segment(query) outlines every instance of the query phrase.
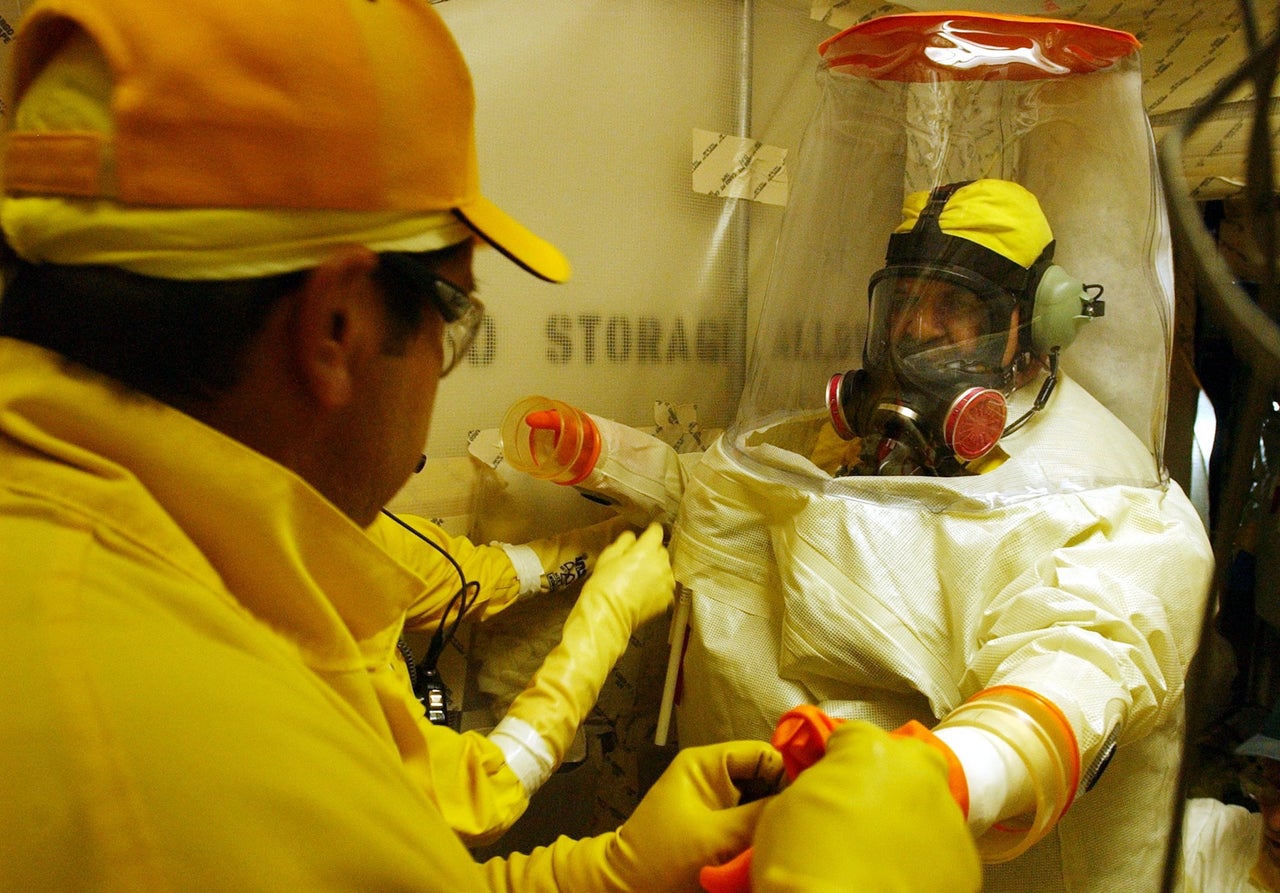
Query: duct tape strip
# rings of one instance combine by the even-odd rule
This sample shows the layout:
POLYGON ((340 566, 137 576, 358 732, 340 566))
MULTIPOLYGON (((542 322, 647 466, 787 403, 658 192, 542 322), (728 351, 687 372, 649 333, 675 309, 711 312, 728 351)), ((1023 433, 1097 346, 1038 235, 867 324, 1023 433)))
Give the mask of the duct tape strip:
POLYGON ((520 588, 517 598, 522 599, 540 592, 542 588, 543 567, 536 551, 527 545, 496 542, 492 544, 499 547, 505 552, 512 564, 517 576, 520 588))
POLYGON ((557 761, 544 740, 527 722, 511 716, 505 716, 487 736, 504 754, 508 766, 520 781, 527 795, 532 796, 550 777, 557 767, 557 761))
POLYGON ((698 129, 694 129, 692 135, 692 188, 694 192, 726 198, 742 198, 773 205, 786 205, 788 187, 785 149, 767 145, 753 139, 698 129))

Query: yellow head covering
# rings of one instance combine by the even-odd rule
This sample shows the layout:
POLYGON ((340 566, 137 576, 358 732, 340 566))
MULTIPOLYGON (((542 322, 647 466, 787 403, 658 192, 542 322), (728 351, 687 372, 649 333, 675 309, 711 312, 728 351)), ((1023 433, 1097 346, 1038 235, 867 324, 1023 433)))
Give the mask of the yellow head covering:
POLYGON ((374 250, 424 251, 445 247, 479 234, 538 277, 558 282, 569 277, 569 265, 555 247, 534 235, 479 194, 475 165, 471 82, 465 63, 439 16, 419 0, 330 0, 322 13, 308 0, 284 0, 265 9, 217 0, 158 5, 150 0, 38 0, 22 19, 13 51, 16 104, 5 148, 5 197, 0 223, 14 251, 28 260, 73 264, 105 264, 168 278, 217 279, 264 275, 312 267, 338 244, 363 244, 374 250))
MULTIPOLYGON (((1030 268, 1053 238, 1052 231, 1036 197, 1024 187, 1014 182, 996 179, 979 179, 961 186, 952 193, 939 214, 937 223, 943 233, 977 243, 1026 268, 1030 268)), ((930 198, 931 191, 920 191, 907 196, 904 201, 902 222, 895 232, 904 233, 912 230, 930 198)))

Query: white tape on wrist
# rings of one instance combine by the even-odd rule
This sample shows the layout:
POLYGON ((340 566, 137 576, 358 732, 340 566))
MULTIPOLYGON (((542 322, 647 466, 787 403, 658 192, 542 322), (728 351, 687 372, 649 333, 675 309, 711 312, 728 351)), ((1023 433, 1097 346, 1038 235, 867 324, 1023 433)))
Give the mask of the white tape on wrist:
POLYGON ((521 782, 527 796, 532 796, 547 780, 557 767, 557 760, 545 741, 529 724, 515 717, 505 716, 486 737, 503 752, 507 764, 521 782))
POLYGON ((516 573, 520 586, 520 590, 517 598, 524 598, 539 592, 542 586, 541 582, 544 571, 537 553, 529 546, 496 542, 492 544, 502 548, 511 562, 516 573))
POLYGON ((1035 806, 1027 769, 1011 748, 994 735, 984 730, 965 726, 934 727, 933 733, 951 749, 963 768, 969 795, 968 825, 979 836, 998 820, 1035 806))

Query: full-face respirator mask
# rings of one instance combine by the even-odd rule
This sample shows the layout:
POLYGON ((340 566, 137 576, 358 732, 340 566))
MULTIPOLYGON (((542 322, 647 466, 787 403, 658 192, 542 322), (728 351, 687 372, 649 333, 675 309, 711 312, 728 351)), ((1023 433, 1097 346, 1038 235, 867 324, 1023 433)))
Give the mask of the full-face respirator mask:
POLYGON ((1057 358, 1083 323, 1103 313, 1102 286, 1083 284, 1052 263, 1054 243, 1036 199, 1022 187, 1006 181, 984 180, 941 186, 929 193, 912 225, 891 235, 885 265, 869 283, 870 315, 862 368, 832 375, 827 384, 826 403, 835 432, 846 440, 861 438, 860 461, 844 473, 890 475, 922 474, 948 476, 962 474, 1045 405, 1057 380, 1057 358), (1030 411, 1008 424, 1006 401, 1028 369, 1043 358, 1050 371, 1030 411), (1016 256, 1030 257, 1024 266, 1016 256))

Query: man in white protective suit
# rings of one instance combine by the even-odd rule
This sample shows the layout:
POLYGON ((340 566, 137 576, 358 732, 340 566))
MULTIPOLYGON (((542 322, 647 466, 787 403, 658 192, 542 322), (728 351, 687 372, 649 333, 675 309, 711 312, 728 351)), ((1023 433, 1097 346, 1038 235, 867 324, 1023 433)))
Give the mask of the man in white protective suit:
POLYGON ((991 891, 1150 891, 1158 889, 1173 810, 1184 720, 1183 679, 1194 651, 1213 560, 1203 525, 1188 499, 1129 428, 1058 366, 1078 329, 1103 312, 1102 286, 1084 285, 1053 262, 1054 235, 1035 195, 1011 181, 980 178, 908 195, 883 268, 872 277, 863 368, 831 377, 824 410, 775 415, 753 429, 732 428, 705 453, 686 484, 670 548, 690 617, 676 713, 680 746, 745 737, 770 737, 780 716, 798 705, 812 705, 835 720, 860 719, 925 738, 948 757, 953 788, 986 863, 984 889, 991 891))

